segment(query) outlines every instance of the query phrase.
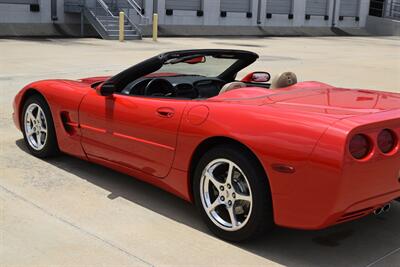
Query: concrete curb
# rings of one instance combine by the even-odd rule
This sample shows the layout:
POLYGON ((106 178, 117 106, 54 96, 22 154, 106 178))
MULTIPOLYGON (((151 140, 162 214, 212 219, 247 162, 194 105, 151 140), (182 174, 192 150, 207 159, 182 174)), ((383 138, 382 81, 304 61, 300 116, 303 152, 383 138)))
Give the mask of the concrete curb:
MULTIPOLYGON (((320 27, 281 27, 249 26, 225 27, 227 26, 211 26, 159 25, 159 36, 166 37, 204 37, 208 36, 212 37, 219 36, 257 36, 261 37, 268 36, 343 36, 366 36, 371 35, 363 28, 342 28, 320 27)), ((80 24, 37 23, 36 24, 22 23, 2 23, 0 26, 0 37, 81 37, 80 28, 80 24)), ((85 24, 84 31, 84 37, 100 37, 90 24, 85 24)), ((143 26, 143 35, 147 37, 151 36, 152 31, 151 29, 152 25, 143 26)))

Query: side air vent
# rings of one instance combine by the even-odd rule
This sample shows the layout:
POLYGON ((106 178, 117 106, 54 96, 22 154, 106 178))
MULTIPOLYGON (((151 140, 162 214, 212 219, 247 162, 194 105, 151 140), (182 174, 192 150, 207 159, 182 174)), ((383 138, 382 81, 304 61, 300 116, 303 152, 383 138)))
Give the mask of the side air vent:
POLYGON ((64 128, 67 133, 71 135, 77 134, 78 123, 75 123, 71 121, 69 113, 65 111, 61 112, 61 120, 64 128))

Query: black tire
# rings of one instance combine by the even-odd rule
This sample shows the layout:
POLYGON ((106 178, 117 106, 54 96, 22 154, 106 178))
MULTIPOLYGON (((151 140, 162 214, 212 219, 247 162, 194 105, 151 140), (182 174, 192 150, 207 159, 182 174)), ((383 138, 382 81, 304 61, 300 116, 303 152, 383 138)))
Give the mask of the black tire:
POLYGON ((45 99, 40 95, 36 94, 31 96, 25 101, 22 112, 20 116, 21 125, 21 129, 23 134, 25 143, 31 154, 39 158, 45 158, 57 155, 59 151, 53 120, 50 109, 45 99), (39 150, 34 149, 29 143, 28 140, 25 129, 25 123, 24 119, 26 111, 31 104, 37 104, 42 109, 46 119, 47 125, 47 137, 44 146, 39 150))
POLYGON ((245 149, 239 146, 225 145, 220 145, 206 152, 201 158, 196 167, 193 179, 192 189, 196 206, 201 216, 210 230, 218 237, 228 241, 237 242, 243 241, 257 237, 263 236, 266 232, 272 228, 273 224, 272 202, 268 179, 263 169, 258 162, 254 155, 245 149), (220 228, 210 219, 203 207, 201 196, 201 180, 204 170, 208 164, 215 160, 220 158, 229 160, 236 164, 244 173, 247 178, 249 184, 252 192, 252 211, 246 224, 241 228, 236 231, 228 231, 220 228))

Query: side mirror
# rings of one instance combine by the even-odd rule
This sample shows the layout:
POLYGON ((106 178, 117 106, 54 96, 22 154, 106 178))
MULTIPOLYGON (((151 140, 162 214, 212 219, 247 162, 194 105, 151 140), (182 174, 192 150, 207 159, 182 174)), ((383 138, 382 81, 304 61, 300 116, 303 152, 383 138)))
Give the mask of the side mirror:
POLYGON ((251 82, 260 83, 267 82, 271 79, 271 75, 267 72, 255 72, 252 74, 251 81, 251 82))
POLYGON ((115 88, 114 84, 110 83, 103 83, 105 84, 100 84, 96 89, 97 94, 101 96, 111 96, 115 92, 115 88))

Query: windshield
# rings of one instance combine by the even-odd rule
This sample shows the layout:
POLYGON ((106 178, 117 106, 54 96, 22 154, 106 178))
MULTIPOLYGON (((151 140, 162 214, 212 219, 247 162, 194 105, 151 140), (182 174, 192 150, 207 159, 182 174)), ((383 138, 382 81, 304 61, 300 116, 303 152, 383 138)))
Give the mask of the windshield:
POLYGON ((212 49, 197 49, 193 50, 172 51, 152 57, 133 66, 121 72, 107 80, 108 83, 112 83, 116 88, 124 88, 130 83, 140 78, 148 76, 156 73, 158 77, 163 75, 158 73, 168 73, 164 76, 169 76, 194 75, 220 79, 227 82, 233 81, 239 72, 257 60, 258 55, 252 52, 240 50, 212 49))
POLYGON ((191 56, 176 58, 171 59, 165 62, 161 68, 154 73, 164 73, 180 75, 196 75, 210 77, 216 77, 222 73, 236 62, 239 59, 233 58, 227 58, 211 56, 197 55, 191 55, 191 56))

